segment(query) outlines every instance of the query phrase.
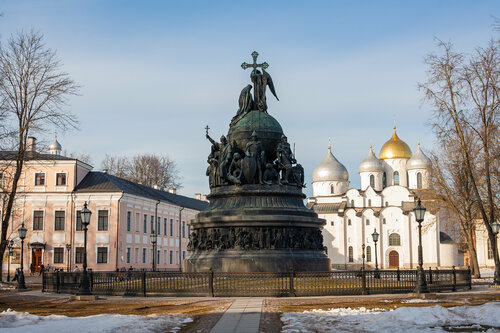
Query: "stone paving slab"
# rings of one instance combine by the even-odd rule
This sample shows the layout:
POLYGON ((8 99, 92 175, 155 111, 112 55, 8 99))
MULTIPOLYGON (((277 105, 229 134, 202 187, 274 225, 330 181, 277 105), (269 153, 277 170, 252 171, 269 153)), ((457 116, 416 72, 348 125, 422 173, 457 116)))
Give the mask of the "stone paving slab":
POLYGON ((251 299, 237 299, 224 314, 214 327, 212 328, 211 333, 231 333, 235 332, 242 333, 259 333, 259 328, 263 299, 259 298, 253 298, 251 299))

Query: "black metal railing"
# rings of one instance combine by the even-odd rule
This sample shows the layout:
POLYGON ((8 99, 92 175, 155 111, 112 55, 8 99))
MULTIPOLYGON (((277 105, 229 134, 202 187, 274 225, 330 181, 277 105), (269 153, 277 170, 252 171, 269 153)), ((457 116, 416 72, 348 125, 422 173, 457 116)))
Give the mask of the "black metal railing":
MULTIPOLYGON (((416 270, 393 270, 367 271, 350 271, 310 272, 267 273, 263 272, 245 273, 206 272, 200 273, 163 272, 141 271, 117 272, 89 272, 90 286, 93 293, 97 295, 152 296, 306 296, 351 295, 393 293, 408 293, 414 291, 416 283, 416 270)), ((469 269, 452 269, 443 270, 425 270, 428 286, 431 292, 448 291, 471 288, 471 275, 469 269)), ((76 293, 79 287, 80 273, 63 272, 43 273, 43 292, 76 293)))

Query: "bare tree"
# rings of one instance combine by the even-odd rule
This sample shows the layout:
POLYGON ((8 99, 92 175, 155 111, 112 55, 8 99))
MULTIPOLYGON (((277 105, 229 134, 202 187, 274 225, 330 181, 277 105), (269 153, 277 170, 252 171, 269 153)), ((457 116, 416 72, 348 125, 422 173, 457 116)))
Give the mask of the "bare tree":
POLYGON ((452 44, 439 41, 439 46, 444 53, 440 55, 430 54, 426 60, 429 68, 427 82, 418 86, 424 91, 426 100, 434 106, 434 117, 431 122, 439 140, 442 145, 452 142, 456 142, 459 149, 459 165, 463 171, 463 177, 467 177, 466 182, 470 182, 471 198, 478 215, 487 230, 490 242, 494 251, 494 260, 496 268, 495 280, 500 280, 500 263, 498 252, 495 247, 495 236, 490 225, 494 222, 498 208, 496 200, 498 188, 494 188, 494 165, 498 166, 498 153, 492 149, 498 146, 499 106, 499 84, 500 72, 499 41, 491 41, 486 48, 478 48, 473 55, 466 59, 464 55, 453 51, 452 44), (471 154, 469 132, 477 143, 478 152, 475 156, 471 154))
POLYGON ((166 155, 143 153, 145 154, 138 154, 130 158, 126 157, 119 157, 107 155, 101 165, 102 169, 116 176, 151 187, 156 186, 165 189, 172 187, 177 188, 181 187, 180 179, 176 163, 166 155))
MULTIPOLYGON (((34 131, 43 131, 48 126, 54 126, 63 130, 76 126, 77 122, 76 117, 70 112, 65 109, 69 96, 77 93, 78 87, 65 72, 61 71, 61 63, 57 58, 55 52, 47 48, 43 42, 43 35, 32 31, 28 33, 20 32, 11 36, 6 44, 0 44, 0 111, 5 117, 9 131, 15 135, 13 151, 11 158, 14 162, 14 170, 13 175, 8 184, 4 184, 9 192, 3 208, 0 244, 0 255, 2 259, 7 244, 6 237, 16 195, 18 183, 24 163, 27 158, 27 144, 28 136, 34 131)), ((2 270, 2 261, 0 261, 0 273, 2 270)))
POLYGON ((65 149, 62 153, 62 155, 68 157, 80 160, 81 161, 90 165, 94 164, 93 163, 93 161, 91 155, 87 153, 81 153, 69 152, 66 150, 65 149))
MULTIPOLYGON (((476 216, 477 211, 474 206, 474 199, 470 179, 465 169, 460 146, 453 138, 449 138, 443 146, 442 144, 437 151, 432 153, 433 168, 432 173, 432 185, 438 196, 441 199, 440 204, 446 208, 451 215, 450 223, 458 222, 458 226, 460 231, 461 241, 467 251, 470 261, 471 272, 474 277, 479 278, 480 273, 475 245, 476 216)), ((467 143, 471 156, 477 156, 477 144, 474 140, 473 136, 469 132, 467 143)))

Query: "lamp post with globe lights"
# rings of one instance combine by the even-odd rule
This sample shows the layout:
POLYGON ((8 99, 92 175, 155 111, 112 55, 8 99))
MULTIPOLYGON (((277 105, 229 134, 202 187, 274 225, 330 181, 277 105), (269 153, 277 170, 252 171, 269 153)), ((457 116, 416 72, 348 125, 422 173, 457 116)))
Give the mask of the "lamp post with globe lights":
MULTIPOLYGON (((493 246, 494 256, 499 255, 494 252, 498 253, 497 236, 500 230, 500 224, 497 220, 490 225, 494 234, 494 242, 493 246)), ((498 286, 499 284, 500 286, 500 267, 496 264, 494 275, 493 284, 498 286)))
POLYGON ((428 293, 429 291, 426 281, 425 273, 423 269, 423 265, 422 242, 422 232, 421 230, 422 226, 421 224, 424 220, 425 213, 426 209, 421 203, 420 197, 417 204, 417 206, 413 209, 414 215, 415 213, 415 218, 418 223, 419 244, 418 247, 418 262, 417 277, 417 281, 415 291, 415 293, 419 294, 424 293, 428 293))
POLYGON ((8 267, 7 282, 10 282, 10 268, 11 258, 13 254, 12 249, 13 251, 13 240, 10 240, 8 243, 7 247, 8 249, 8 267))
POLYGON ((83 265, 83 269, 81 275, 80 282, 80 286, 77 295, 92 295, 90 288, 90 282, 88 277, 87 266, 87 236, 88 226, 90 223, 91 211, 87 207, 87 202, 85 202, 84 207, 80 212, 81 219, 84 232, 84 244, 83 265))
POLYGON ((152 246, 153 249, 152 268, 153 271, 156 271, 156 258, 157 254, 156 253, 157 235, 155 231, 152 231, 154 232, 150 234, 150 239, 152 246))
POLYGON ((21 241, 21 260, 18 278, 17 281, 18 282, 17 286, 17 290, 26 290, 25 279, 23 269, 24 246, 24 239, 26 238, 27 230, 24 226, 24 222, 18 230, 18 234, 21 241))
POLYGON ((380 278, 380 274, 378 269, 378 265, 377 248, 377 244, 379 237, 379 232, 378 234, 375 228, 374 231, 372 234, 372 238, 374 242, 375 246, 374 245, 375 251, 375 264, 376 264, 374 277, 376 278, 380 278))

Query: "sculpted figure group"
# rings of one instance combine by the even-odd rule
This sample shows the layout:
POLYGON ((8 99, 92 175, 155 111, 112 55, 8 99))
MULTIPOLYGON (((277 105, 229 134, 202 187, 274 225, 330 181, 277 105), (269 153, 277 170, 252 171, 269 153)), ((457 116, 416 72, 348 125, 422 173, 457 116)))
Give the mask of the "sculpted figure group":
POLYGON ((236 249, 236 250, 285 249, 323 250, 323 240, 321 231, 317 229, 307 228, 269 228, 257 227, 253 228, 249 227, 230 227, 226 228, 209 228, 195 229, 190 235, 190 240, 188 246, 188 251, 205 250, 214 250, 218 251, 236 249))
POLYGON ((219 186, 230 185, 253 184, 278 184, 282 185, 291 184, 301 187, 305 187, 304 180, 304 171, 301 165, 297 163, 289 144, 284 134, 276 150, 276 156, 272 163, 269 163, 262 144, 259 140, 256 131, 253 131, 250 140, 242 152, 236 148, 236 144, 232 144, 228 142, 225 136, 221 136, 220 142, 217 142, 211 138, 207 131, 206 138, 212 143, 211 152, 207 160, 208 165, 206 174, 209 178, 209 184, 211 188, 219 186))

